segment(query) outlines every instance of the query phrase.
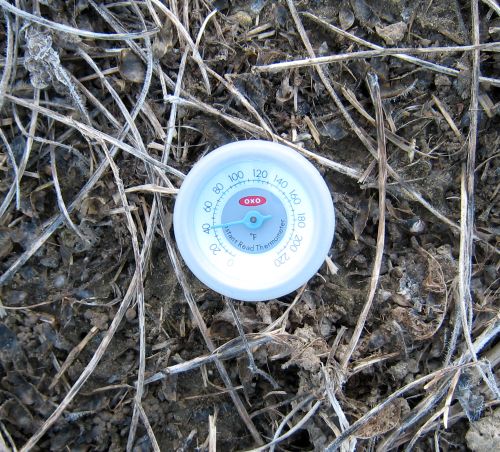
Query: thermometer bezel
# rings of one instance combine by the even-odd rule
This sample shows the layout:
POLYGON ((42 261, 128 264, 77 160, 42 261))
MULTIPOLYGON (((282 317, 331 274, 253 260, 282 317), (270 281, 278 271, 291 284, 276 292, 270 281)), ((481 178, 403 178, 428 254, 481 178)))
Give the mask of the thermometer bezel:
POLYGON ((243 301, 263 301, 283 296, 297 289, 311 278, 322 265, 330 249, 334 234, 335 220, 333 204, 329 190, 323 178, 314 166, 296 151, 286 146, 277 143, 260 140, 246 140, 227 144, 211 152, 196 163, 184 180, 176 199, 173 221, 175 235, 178 248, 186 264, 197 278, 210 288, 226 296, 243 301), (307 182, 303 184, 309 195, 312 210, 315 218, 307 228, 307 232, 312 238, 309 248, 298 265, 292 265, 285 281, 276 281, 276 285, 259 288, 255 281, 249 281, 244 285, 223 281, 224 273, 219 269, 207 264, 205 256, 198 243, 193 211, 196 207, 200 191, 214 175, 235 164, 254 160, 260 162, 268 162, 279 165, 298 179, 307 182))

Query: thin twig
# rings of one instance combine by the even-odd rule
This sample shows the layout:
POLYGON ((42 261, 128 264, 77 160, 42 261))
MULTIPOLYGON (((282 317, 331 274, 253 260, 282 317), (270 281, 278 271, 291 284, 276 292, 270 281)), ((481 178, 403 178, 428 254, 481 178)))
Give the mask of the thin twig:
POLYGON ((284 331, 289 314, 291 311, 300 300, 302 300, 302 297, 307 287, 307 283, 299 288, 295 297, 291 304, 287 308, 280 317, 267 326, 265 328, 262 332, 269 332, 273 330, 280 324, 281 324, 280 330, 284 331))
MULTIPOLYGON (((376 127, 376 121, 363 107, 356 97, 355 93, 346 87, 341 87, 342 94, 355 109, 366 119, 373 125, 376 127)), ((421 154, 418 150, 415 145, 409 142, 395 133, 389 129, 385 127, 385 134, 387 139, 404 151, 408 153, 417 153, 421 154)), ((422 155, 428 157, 427 153, 422 155)))
POLYGON ((9 142, 1 127, 0 130, 0 139, 4 145, 11 164, 14 175, 13 179, 14 179, 12 184, 15 188, 16 198, 16 209, 20 209, 20 200, 21 196, 20 189, 20 184, 19 169, 17 164, 16 159, 9 142))
MULTIPOLYGON (((453 378, 448 376, 441 381, 440 381, 437 388, 432 391, 417 404, 406 417, 405 419, 401 420, 393 431, 380 442, 379 447, 381 451, 386 451, 390 450, 391 446, 398 437, 404 432, 408 431, 410 427, 420 420, 432 410, 445 396, 452 382, 453 378)), ((456 371, 459 372, 460 368, 456 371)))
POLYGON ((147 193, 158 193, 164 195, 176 195, 180 189, 173 188, 169 188, 153 184, 145 184, 143 185, 133 186, 126 189, 125 192, 128 193, 134 193, 138 192, 147 193))
POLYGON ((430 424, 441 416, 445 411, 445 407, 443 407, 431 416, 429 418, 417 431, 410 442, 406 445, 405 452, 410 452, 414 450, 414 447, 417 440, 422 436, 423 432, 427 429, 430 424))
POLYGON ((151 0, 158 9, 163 12, 174 25, 178 32, 190 47, 193 54, 193 59, 197 62, 200 69, 207 93, 211 94, 210 84, 207 73, 207 67, 197 49, 197 47, 191 38, 188 32, 179 20, 176 15, 171 12, 165 5, 158 0, 151 0))
MULTIPOLYGON (((164 150, 162 157, 162 161, 166 162, 169 156, 169 152, 171 148, 172 141, 174 136, 176 119, 177 118, 178 108, 177 104, 172 104, 171 107, 169 118, 167 125, 167 136, 165 141, 164 150)), ((179 68, 176 82, 174 92, 176 96, 181 92, 188 52, 188 49, 186 48, 182 56, 179 68)))
MULTIPOLYGON (((281 432, 299 410, 306 406, 310 401, 314 400, 314 395, 308 395, 304 400, 300 402, 295 406, 290 411, 282 420, 280 424, 274 433, 273 440, 265 446, 269 446, 269 452, 274 452, 275 446, 277 444, 293 434, 296 431, 305 423, 299 422, 300 426, 295 425, 284 435, 280 436, 281 432)), ((319 408, 321 401, 316 401, 312 408, 310 409, 308 413, 301 421, 310 418, 319 408)))
POLYGON ((300 421, 295 424, 291 429, 281 436, 278 436, 280 432, 298 410, 314 399, 314 395, 308 395, 305 399, 297 404, 283 419, 274 436, 272 441, 261 447, 255 448, 246 452, 260 452, 270 448, 270 451, 274 450, 274 446, 280 443, 291 436, 296 432, 302 428, 317 411, 321 407, 322 401, 318 400, 300 421))
POLYGON ((495 0, 482 0, 483 4, 484 2, 485 4, 496 12, 496 14, 500 16, 500 8, 498 4, 497 4, 495 0))
POLYGON ((141 419, 145 427, 153 449, 156 452, 161 452, 161 450, 158 442, 155 435, 148 418, 141 403, 140 403, 136 406, 138 406, 138 411, 141 419))
POLYGON ((149 12, 153 18, 155 25, 159 28, 160 28, 164 25, 163 24, 157 14, 151 2, 151 0, 145 0, 145 2, 147 6, 149 12))
MULTIPOLYGON (((166 378, 171 375, 187 372, 198 368, 214 361, 217 359, 222 360, 226 360, 234 358, 246 352, 246 345, 239 339, 236 341, 231 341, 231 347, 216 349, 213 353, 197 357, 185 362, 173 365, 168 367, 146 379, 144 383, 149 384, 166 378)), ((276 340, 272 334, 267 334, 248 341, 248 347, 252 348, 261 346, 276 340)))
POLYGON ((4 447, 4 445, 5 445, 5 449, 1 449, 1 450, 5 450, 6 452, 10 451, 9 450, 5 444, 5 440, 4 441, 3 437, 4 436, 6 436, 10 446, 12 450, 12 452, 17 452, 17 448, 10 434, 5 426, 3 422, 0 421, 0 427, 1 433, 3 433, 3 436, 2 435, 0 435, 0 439, 3 444, 0 443, 0 446, 4 447))
POLYGON ((259 369, 255 362, 252 352, 250 348, 244 331, 234 305, 234 300, 227 297, 223 297, 226 305, 230 310, 234 320, 240 337, 245 348, 249 363, 248 367, 252 373, 252 374, 261 376, 265 379, 272 385, 274 389, 277 389, 279 386, 272 376, 259 369))
MULTIPOLYGON (((446 430, 448 427, 448 421, 449 411, 453 397, 456 386, 458 383, 461 373, 459 369, 452 379, 450 385, 443 409, 443 425, 446 430)), ((417 437, 417 435, 414 436, 417 437)))
POLYGON ((390 56, 401 54, 417 54, 440 53, 465 52, 478 49, 485 51, 500 51, 500 42, 493 42, 484 44, 461 46, 439 47, 411 48, 383 48, 376 50, 361 51, 342 54, 338 54, 311 58, 307 58, 264 65, 253 66, 251 71, 258 72, 269 72, 273 73, 296 68, 308 67, 316 65, 329 64, 351 60, 390 56))
MULTIPOLYGON (((18 166, 18 182, 20 183, 28 162, 34 140, 31 137, 35 135, 36 130, 38 123, 38 112, 33 111, 30 122, 29 135, 26 141, 22 158, 18 166)), ((5 214, 16 191, 16 185, 12 185, 0 206, 0 222, 5 214)), ((33 105, 38 107, 40 98, 40 89, 35 89, 33 96, 33 105)), ((3 98, 8 96, 6 93, 3 98)), ((0 286, 1 284, 1 276, 0 278, 0 286)))
POLYGON ((133 155, 141 160, 154 166, 159 170, 165 171, 182 179, 185 177, 184 174, 177 170, 156 160, 149 155, 136 150, 135 148, 120 140, 94 128, 49 109, 37 105, 20 98, 13 96, 7 94, 5 97, 14 103, 42 114, 66 125, 76 128, 79 132, 88 137, 98 140, 103 140, 133 155))
POLYGON ((457 136, 461 143, 464 143, 465 141, 463 136, 454 122, 443 103, 433 94, 431 94, 431 96, 435 104, 438 108, 455 135, 457 136))
MULTIPOLYGON (((457 422, 460 418, 466 417, 466 415, 461 404, 454 404, 451 409, 452 413, 450 417, 450 426, 457 422)), ((418 434, 423 435, 430 432, 430 431, 439 432, 440 428, 439 424, 441 421, 437 418, 440 416, 431 415, 436 418, 429 423, 425 422, 425 428, 418 430, 423 430, 418 434)), ((407 443, 412 437, 415 433, 411 432, 407 432, 395 441, 392 446, 393 450, 403 444, 407 443)), ((484 404, 485 409, 493 408, 499 405, 500 401, 491 401, 484 404)), ((435 414, 442 414, 442 410, 438 410, 435 414)), ((436 450, 440 450, 437 447, 436 450)))
MULTIPOLYGON (((437 377, 441 378, 449 373, 457 370, 457 366, 453 366, 451 367, 443 368, 421 377, 411 382, 394 392, 381 403, 370 410, 357 420, 338 437, 324 449, 327 452, 332 452, 337 450, 344 441, 345 441, 360 428, 370 419, 374 417, 395 400, 414 388, 419 386, 437 377)), ((460 367, 470 367, 471 364, 461 365, 460 367)))
MULTIPOLYGON (((478 124, 478 107, 479 69, 480 50, 475 50, 472 54, 471 96, 469 108, 470 124, 466 159, 466 163, 462 169, 461 194, 461 205, 460 216, 461 220, 459 260, 459 296, 458 303, 463 331, 472 359, 477 362, 477 357, 473 351, 471 335, 473 310, 470 282, 471 284, 473 247, 474 209, 474 177, 478 124)), ((479 25, 478 0, 471 0, 472 22, 472 43, 479 44, 479 25)))
MULTIPOLYGON (((384 48, 356 36, 335 26, 312 14, 307 12, 303 12, 302 15, 323 26, 327 29, 347 38, 357 43, 375 50, 384 50, 384 48)), ((461 74, 460 71, 433 63, 414 57, 407 55, 397 54, 396 57, 400 59, 423 67, 430 70, 452 76, 457 77, 461 74)), ((500 86, 500 80, 498 79, 486 77, 479 77, 479 82, 490 84, 496 86, 500 86)))
POLYGON ((225 86, 227 90, 235 96, 238 100, 251 114, 255 118, 256 118, 261 127, 266 131, 268 135, 272 137, 273 133, 270 127, 262 117, 257 110, 249 101, 236 87, 229 78, 227 75, 225 79, 214 71, 208 68, 209 73, 225 86))
MULTIPOLYGON (((148 154, 141 135, 136 125, 122 100, 116 91, 92 59, 83 49, 79 48, 76 52, 88 63, 98 76, 101 81, 108 92, 114 100, 129 127, 130 130, 135 140, 135 146, 138 147, 141 153, 148 154)), ((145 82, 149 85, 149 82, 145 82)))
MULTIPOLYGON (((335 395, 335 391, 333 382, 332 382, 328 372, 323 366, 322 371, 325 381, 325 390, 329 401, 334 411, 337 416, 341 431, 342 432, 349 428, 349 422, 337 399, 335 395)), ((345 448, 344 448, 342 443, 343 452, 349 451, 354 452, 356 448, 356 442, 357 442, 355 438, 351 438, 345 448)))
POLYGON ((4 101, 4 95, 7 91, 7 89, 10 79, 13 67, 14 53, 14 47, 15 41, 10 18, 8 13, 4 10, 4 16, 6 24, 6 56, 5 60, 4 69, 0 82, 0 111, 2 110, 4 101))
POLYGON ((25 20, 32 22, 34 22, 60 32, 78 36, 83 38, 109 40, 141 39, 155 34, 159 31, 157 28, 143 32, 121 33, 112 34, 104 33, 99 33, 83 30, 54 22, 39 16, 34 15, 30 13, 20 9, 4 0, 0 0, 0 4, 4 9, 25 20))
POLYGON ((72 349, 61 366, 60 369, 54 377, 50 385, 49 386, 49 390, 54 388, 57 384, 59 380, 86 346, 95 336, 100 330, 94 325, 89 331, 85 337, 72 349))
POLYGON ((374 105, 375 109, 377 129, 378 157, 379 175, 378 179, 379 199, 379 214, 377 238, 376 252, 370 282, 369 292, 367 300, 361 312, 346 351, 343 356, 341 363, 342 370, 345 372, 349 361, 356 347, 367 319, 375 294, 380 274, 384 249, 385 239, 385 217, 387 166, 387 162, 385 132, 383 120, 383 115, 382 104, 377 76, 370 72, 367 76, 367 81, 372 101, 374 105))
MULTIPOLYGON (((473 51, 472 65, 471 96, 469 111, 470 117, 470 123, 466 162, 462 169, 461 194, 461 225, 459 259, 459 298, 458 303, 460 311, 463 332, 471 359, 477 363, 477 358, 472 341, 473 315, 473 303, 471 291, 473 248, 474 214, 475 210, 474 201, 474 185, 476 152, 478 128, 478 100, 480 69, 480 50, 473 51)), ((472 27, 472 42, 477 45, 480 41, 480 32, 478 0, 472 0, 471 5, 472 27)), ((486 384, 495 396, 500 398, 500 392, 494 378, 485 374, 480 366, 477 367, 486 384)))
POLYGON ((62 196, 62 193, 58 177, 56 159, 55 155, 55 151, 52 146, 50 149, 50 157, 52 177, 54 183, 54 187, 56 194, 58 205, 61 212, 65 218, 67 224, 75 233, 80 239, 84 243, 90 244, 89 239, 85 237, 72 220, 67 210, 66 205, 62 196))
POLYGON ((216 408, 215 411, 213 415, 209 415, 209 423, 208 448, 208 452, 216 452, 217 450, 217 430, 216 425, 217 419, 217 415, 218 413, 216 408))

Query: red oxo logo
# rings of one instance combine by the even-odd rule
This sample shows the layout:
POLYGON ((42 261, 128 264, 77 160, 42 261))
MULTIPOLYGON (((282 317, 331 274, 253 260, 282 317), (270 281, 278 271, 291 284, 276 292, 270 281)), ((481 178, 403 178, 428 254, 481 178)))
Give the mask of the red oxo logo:
POLYGON ((245 197, 244 197, 239 200, 239 204, 245 206, 253 206, 262 205, 266 203, 267 201, 265 197, 259 196, 247 196, 245 197))

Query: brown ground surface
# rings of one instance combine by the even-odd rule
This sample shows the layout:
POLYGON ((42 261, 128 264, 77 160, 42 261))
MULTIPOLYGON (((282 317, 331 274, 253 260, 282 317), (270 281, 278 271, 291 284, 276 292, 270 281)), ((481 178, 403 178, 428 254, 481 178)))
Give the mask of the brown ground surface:
POLYGON ((0 159, 0 449, 100 451, 139 450, 247 450, 276 440, 276 450, 322 450, 327 446, 365 450, 413 449, 418 450, 494 450, 498 444, 498 388, 498 283, 500 59, 492 47, 475 51, 458 47, 499 40, 500 15, 480 0, 477 18, 471 3, 460 0, 229 1, 183 0, 137 2, 24 0, 0 3, 12 6, 1 16, 0 159), (181 178, 203 154, 229 141, 253 138, 283 140, 328 160, 315 164, 329 185, 336 206, 337 228, 330 259, 300 292, 263 303, 233 303, 250 346, 255 368, 251 366, 229 304, 194 278, 186 267, 177 265, 171 215, 181 178), (328 65, 270 70, 258 66, 310 57, 303 41, 309 41, 315 56, 350 54, 370 48, 355 37, 386 49, 448 47, 439 52, 411 56, 349 56, 328 65), (376 74, 380 88, 389 174, 384 188, 378 182, 377 140, 384 141, 374 122, 377 100, 371 98, 366 75, 376 74), (68 27, 63 29, 39 25, 22 11, 68 27), (378 287, 367 315, 362 315, 372 282, 378 287), (137 36, 87 36, 77 30, 111 34, 137 32, 137 36), (377 252, 383 252, 378 275, 372 277, 377 252), (385 244, 378 233, 381 221, 385 226, 385 244), (180 101, 172 103, 176 82, 180 101), (378 206, 385 196, 385 216, 378 206))

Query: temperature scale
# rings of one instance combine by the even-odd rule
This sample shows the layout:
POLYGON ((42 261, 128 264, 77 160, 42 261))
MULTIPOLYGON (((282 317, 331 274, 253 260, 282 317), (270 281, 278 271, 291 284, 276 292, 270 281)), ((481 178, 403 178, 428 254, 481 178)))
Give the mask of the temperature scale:
POLYGON ((314 166, 293 149, 280 144, 258 140, 232 142, 213 151, 196 163, 185 179, 178 194, 174 211, 174 229, 177 245, 184 260, 196 277, 213 290, 232 298, 245 301, 262 301, 283 296, 297 289, 313 276, 325 260, 333 240, 335 220, 332 200, 325 182, 314 166))

